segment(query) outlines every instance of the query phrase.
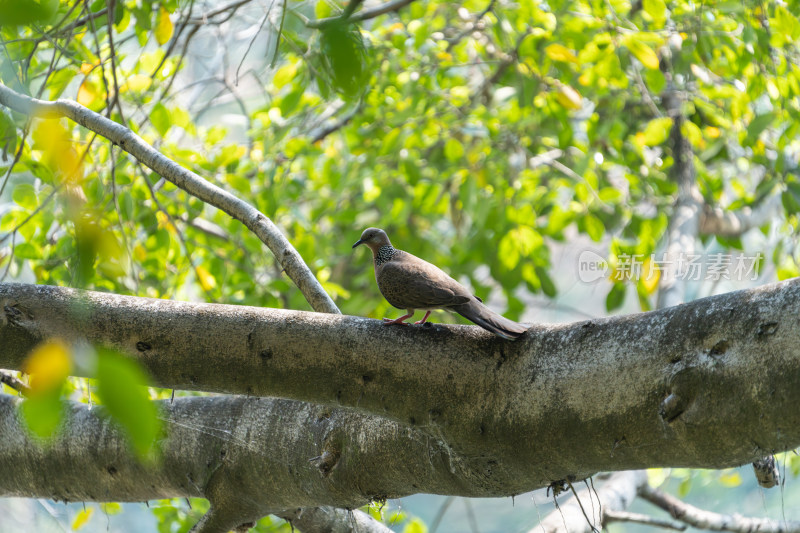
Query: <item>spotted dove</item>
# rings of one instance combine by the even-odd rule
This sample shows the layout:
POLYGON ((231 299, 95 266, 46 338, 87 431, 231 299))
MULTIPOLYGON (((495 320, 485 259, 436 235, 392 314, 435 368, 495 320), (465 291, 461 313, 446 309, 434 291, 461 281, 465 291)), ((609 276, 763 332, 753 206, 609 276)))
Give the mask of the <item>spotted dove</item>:
POLYGON ((527 328, 494 312, 487 307, 465 287, 437 267, 407 252, 394 248, 385 232, 377 228, 368 228, 362 234, 360 239, 354 244, 353 249, 362 244, 368 245, 373 254, 376 280, 380 291, 387 301, 395 307, 407 310, 407 314, 396 319, 383 318, 385 324, 408 324, 404 321, 411 318, 417 309, 425 309, 426 313, 422 320, 415 324, 424 324, 433 309, 443 309, 455 312, 487 330, 505 339, 514 340, 525 332, 527 328))

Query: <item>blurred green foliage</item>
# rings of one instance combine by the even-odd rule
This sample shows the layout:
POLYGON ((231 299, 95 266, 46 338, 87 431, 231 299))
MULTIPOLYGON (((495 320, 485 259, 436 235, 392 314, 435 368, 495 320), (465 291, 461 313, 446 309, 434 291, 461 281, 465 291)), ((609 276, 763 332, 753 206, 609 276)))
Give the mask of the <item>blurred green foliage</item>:
MULTIPOLYGON (((330 2, 292 4, 283 19, 277 65, 260 64, 268 101, 245 102, 247 138, 231 142, 222 126, 201 127, 169 88, 185 64, 172 45, 181 22, 199 16, 198 7, 173 0, 146 9, 133 2, 118 2, 110 25, 105 1, 81 9, 62 1, 52 23, 0 30, 4 40, 3 82, 16 89, 47 98, 70 97, 130 127, 170 157, 253 203, 278 223, 346 313, 380 316, 390 311, 373 286, 368 258, 352 254, 348 246, 368 224, 385 227, 395 244, 436 263, 456 277, 468 280, 481 297, 502 289, 513 319, 525 311, 517 289, 553 296, 559 291, 549 270, 553 245, 579 232, 608 245, 611 263, 618 254, 648 254, 662 246, 675 187, 670 179, 671 155, 666 145, 670 123, 660 97, 670 82, 686 96, 684 133, 695 149, 700 189, 708 204, 735 209, 755 205, 782 189, 785 220, 776 226, 786 236, 772 258, 783 277, 797 275, 796 238, 800 193, 797 169, 800 80, 796 49, 797 7, 726 2, 701 8, 690 2, 629 4, 625 2, 414 2, 399 12, 357 24, 340 22, 317 29, 305 26, 306 17, 334 17, 343 7, 330 2), (109 27, 118 41, 134 38, 141 47, 120 47, 111 73, 109 27)), ((264 246, 237 222, 179 190, 79 126, 61 121, 55 125, 2 113, 0 132, 6 143, 6 169, 17 147, 21 156, 5 180, 14 201, 0 217, 2 264, 14 274, 29 266, 39 282, 161 297, 196 297, 223 302, 305 309, 302 297, 279 272, 264 246), (195 219, 212 222, 217 232, 195 219)), ((622 304, 629 280, 609 287, 608 310, 622 304)), ((637 286, 643 308, 650 307, 655 286, 637 286)))

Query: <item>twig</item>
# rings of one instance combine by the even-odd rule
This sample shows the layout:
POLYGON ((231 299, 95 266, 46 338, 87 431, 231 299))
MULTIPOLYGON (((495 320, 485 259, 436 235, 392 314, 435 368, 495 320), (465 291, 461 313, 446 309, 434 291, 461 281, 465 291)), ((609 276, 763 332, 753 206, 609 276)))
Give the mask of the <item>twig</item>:
MULTIPOLYGON (((382 5, 374 8, 363 10, 346 18, 339 16, 324 18, 322 19, 310 20, 303 16, 300 17, 307 27, 319 29, 346 22, 358 22, 374 18, 378 16, 399 10, 413 2, 415 0, 394 0, 382 5)), ((292 12, 298 15, 300 13, 292 12)))
POLYGON ((490 0, 490 1, 486 8, 476 16, 474 21, 468 23, 467 27, 459 33, 451 38, 447 39, 448 44, 447 51, 451 50, 456 45, 465 37, 476 30, 482 29, 484 25, 481 22, 484 16, 490 12, 494 7, 496 0, 490 0))
POLYGON ((219 24, 225 22, 231 18, 240 7, 253 1, 251 0, 237 0, 237 1, 227 4, 216 9, 202 14, 199 18, 191 18, 186 21, 187 24, 205 25, 210 24, 219 24), (209 19, 213 18, 225 12, 227 16, 221 20, 217 21, 209 21, 209 19))
POLYGON ((337 131, 349 123, 356 114, 361 110, 362 102, 361 102, 350 111, 342 116, 338 120, 318 129, 310 131, 310 144, 314 144, 324 139, 329 135, 337 131))
POLYGON ((684 531, 688 526, 684 524, 677 523, 672 521, 655 518, 647 515, 622 511, 615 511, 607 510, 604 514, 604 525, 613 522, 628 522, 680 531, 684 531))
POLYGON ((242 56, 238 66, 235 73, 234 80, 234 85, 238 86, 239 77, 239 73, 245 60, 258 36, 261 32, 264 26, 268 20, 270 16, 272 8, 274 5, 275 0, 272 0, 269 7, 264 15, 256 33, 254 34, 247 47, 247 48, 242 56))
POLYGON ((671 495, 651 487, 646 483, 639 487, 638 493, 644 499, 668 512, 672 517, 693 527, 715 531, 727 531, 737 533, 750 533, 756 531, 760 533, 795 533, 800 532, 800 521, 790 521, 745 517, 737 514, 731 515, 725 515, 704 510, 693 506, 671 495))
POLYGON ((430 533, 436 533, 437 530, 446 512, 450 506, 453 502, 455 498, 454 496, 448 496, 445 500, 441 505, 435 517, 431 523, 430 528, 430 533))

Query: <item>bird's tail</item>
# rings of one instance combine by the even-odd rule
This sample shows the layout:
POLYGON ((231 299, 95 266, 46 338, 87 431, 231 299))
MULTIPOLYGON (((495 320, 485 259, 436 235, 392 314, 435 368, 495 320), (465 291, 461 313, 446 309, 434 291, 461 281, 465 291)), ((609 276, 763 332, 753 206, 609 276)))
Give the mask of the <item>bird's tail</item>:
POLYGON ((528 328, 523 325, 508 319, 496 313, 481 303, 477 299, 463 304, 449 307, 454 311, 483 328, 499 336, 509 340, 514 340, 524 333, 528 328))

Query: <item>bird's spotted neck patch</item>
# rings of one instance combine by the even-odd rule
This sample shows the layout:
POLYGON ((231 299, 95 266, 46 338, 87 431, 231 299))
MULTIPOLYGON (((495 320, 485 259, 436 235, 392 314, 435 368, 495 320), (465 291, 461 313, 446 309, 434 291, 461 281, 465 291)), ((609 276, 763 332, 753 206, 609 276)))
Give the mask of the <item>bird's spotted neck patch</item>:
POLYGON ((391 260, 394 255, 396 254, 397 250, 390 245, 384 245, 378 249, 377 253, 375 257, 375 264, 380 265, 387 262, 391 260))

